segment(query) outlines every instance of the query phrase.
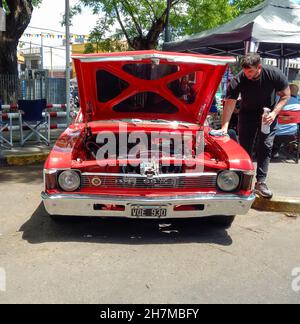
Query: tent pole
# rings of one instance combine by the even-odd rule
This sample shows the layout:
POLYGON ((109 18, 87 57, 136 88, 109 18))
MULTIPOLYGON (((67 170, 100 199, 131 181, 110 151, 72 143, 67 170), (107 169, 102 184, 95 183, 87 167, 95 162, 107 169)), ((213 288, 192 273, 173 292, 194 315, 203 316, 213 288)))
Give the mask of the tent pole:
POLYGON ((245 41, 245 55, 249 53, 250 51, 250 41, 245 41))
POLYGON ((290 64, 290 60, 288 59, 286 60, 287 62, 286 75, 288 79, 289 77, 290 64))

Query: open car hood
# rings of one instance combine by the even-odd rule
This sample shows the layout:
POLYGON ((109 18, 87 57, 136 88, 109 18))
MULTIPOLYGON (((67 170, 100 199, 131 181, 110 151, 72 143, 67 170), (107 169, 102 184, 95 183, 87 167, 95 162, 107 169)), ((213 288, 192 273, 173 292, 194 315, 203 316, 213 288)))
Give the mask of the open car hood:
POLYGON ((103 120, 120 119, 133 119, 152 120, 159 119, 195 123, 203 125, 222 77, 229 63, 234 63, 236 58, 153 51, 140 51, 136 52, 110 53, 99 54, 77 55, 73 56, 77 77, 80 101, 84 122, 103 120))

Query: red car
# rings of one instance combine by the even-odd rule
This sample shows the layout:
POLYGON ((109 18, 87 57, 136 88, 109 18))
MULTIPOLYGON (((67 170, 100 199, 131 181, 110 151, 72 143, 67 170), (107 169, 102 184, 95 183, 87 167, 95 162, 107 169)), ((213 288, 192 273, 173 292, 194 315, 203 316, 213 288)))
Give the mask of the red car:
POLYGON ((42 195, 46 210, 50 215, 141 218, 174 218, 209 217, 225 226, 231 225, 235 214, 247 214, 255 198, 252 187, 254 168, 250 157, 237 143, 226 136, 220 137, 211 136, 205 122, 215 94, 228 64, 236 60, 231 57, 221 57, 154 51, 131 52, 73 56, 77 75, 81 109, 75 121, 61 136, 52 150, 44 166, 45 190, 42 195))

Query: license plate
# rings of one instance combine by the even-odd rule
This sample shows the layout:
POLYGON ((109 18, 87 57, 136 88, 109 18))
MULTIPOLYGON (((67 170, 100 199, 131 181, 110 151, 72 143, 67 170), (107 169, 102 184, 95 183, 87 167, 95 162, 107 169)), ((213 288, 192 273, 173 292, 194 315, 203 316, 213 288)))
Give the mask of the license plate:
POLYGON ((131 212, 131 216, 134 217, 152 217, 157 218, 166 217, 167 215, 167 208, 151 207, 132 207, 131 212))

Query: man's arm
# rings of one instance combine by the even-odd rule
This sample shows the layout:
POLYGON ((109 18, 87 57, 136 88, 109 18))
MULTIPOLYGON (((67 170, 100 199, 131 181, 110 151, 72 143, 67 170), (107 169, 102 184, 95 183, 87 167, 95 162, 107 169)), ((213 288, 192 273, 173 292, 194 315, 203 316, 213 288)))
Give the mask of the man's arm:
POLYGON ((225 102, 223 110, 222 121, 222 126, 221 131, 223 131, 227 133, 229 125, 234 109, 235 109, 237 100, 233 99, 226 99, 225 102))
POLYGON ((273 111, 266 117, 265 116, 264 122, 269 124, 270 125, 272 124, 280 112, 288 102, 291 96, 290 87, 287 87, 287 88, 277 93, 280 97, 280 99, 277 104, 273 111))

